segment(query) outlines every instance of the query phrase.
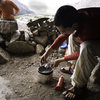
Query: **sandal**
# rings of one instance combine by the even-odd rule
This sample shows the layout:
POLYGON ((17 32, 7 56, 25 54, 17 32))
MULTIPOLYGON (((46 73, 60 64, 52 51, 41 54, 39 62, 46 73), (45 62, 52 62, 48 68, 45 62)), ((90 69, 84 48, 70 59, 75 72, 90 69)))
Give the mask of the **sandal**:
POLYGON ((80 100, 81 96, 82 93, 83 95, 84 87, 82 88, 74 87, 73 86, 74 90, 69 90, 69 89, 64 92, 63 93, 65 99, 68 100, 80 100))
POLYGON ((73 74, 73 70, 70 65, 69 70, 65 70, 65 68, 64 67, 60 69, 61 72, 66 73, 72 75, 73 74))

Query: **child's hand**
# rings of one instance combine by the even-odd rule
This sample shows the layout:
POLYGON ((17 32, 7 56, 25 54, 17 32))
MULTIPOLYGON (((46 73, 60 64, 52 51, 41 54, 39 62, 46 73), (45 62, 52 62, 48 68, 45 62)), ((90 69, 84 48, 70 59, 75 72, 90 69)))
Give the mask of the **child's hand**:
POLYGON ((52 67, 58 67, 59 64, 63 61, 64 61, 64 58, 59 58, 61 59, 57 59, 52 63, 52 67))
POLYGON ((58 58, 57 60, 56 60, 52 63, 52 67, 58 67, 58 66, 60 62, 58 58))
POLYGON ((41 57, 41 64, 45 63, 46 61, 46 57, 47 59, 46 54, 43 54, 41 57))

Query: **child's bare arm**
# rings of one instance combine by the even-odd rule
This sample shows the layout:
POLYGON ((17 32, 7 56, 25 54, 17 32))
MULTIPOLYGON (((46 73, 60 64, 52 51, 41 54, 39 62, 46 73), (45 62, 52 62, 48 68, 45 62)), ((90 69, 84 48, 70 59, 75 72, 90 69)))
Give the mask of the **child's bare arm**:
POLYGON ((10 1, 10 3, 15 10, 14 16, 15 15, 17 15, 19 13, 20 9, 19 8, 14 2, 10 1))

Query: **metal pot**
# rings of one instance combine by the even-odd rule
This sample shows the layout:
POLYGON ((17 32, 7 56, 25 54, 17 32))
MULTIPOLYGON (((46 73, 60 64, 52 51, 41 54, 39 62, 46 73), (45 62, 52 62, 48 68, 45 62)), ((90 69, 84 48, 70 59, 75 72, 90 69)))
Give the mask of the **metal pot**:
POLYGON ((46 65, 39 66, 38 71, 38 82, 42 83, 46 83, 51 81, 52 79, 53 74, 53 70, 52 67, 46 64, 46 65))

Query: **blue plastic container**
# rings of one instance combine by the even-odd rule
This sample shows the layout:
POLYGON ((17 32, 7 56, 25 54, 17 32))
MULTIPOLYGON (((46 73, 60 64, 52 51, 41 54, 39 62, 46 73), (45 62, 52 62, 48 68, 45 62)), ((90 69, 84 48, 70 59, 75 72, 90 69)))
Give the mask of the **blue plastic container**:
POLYGON ((68 47, 67 43, 61 43, 63 44, 59 47, 62 49, 64 49, 68 48, 68 47))

